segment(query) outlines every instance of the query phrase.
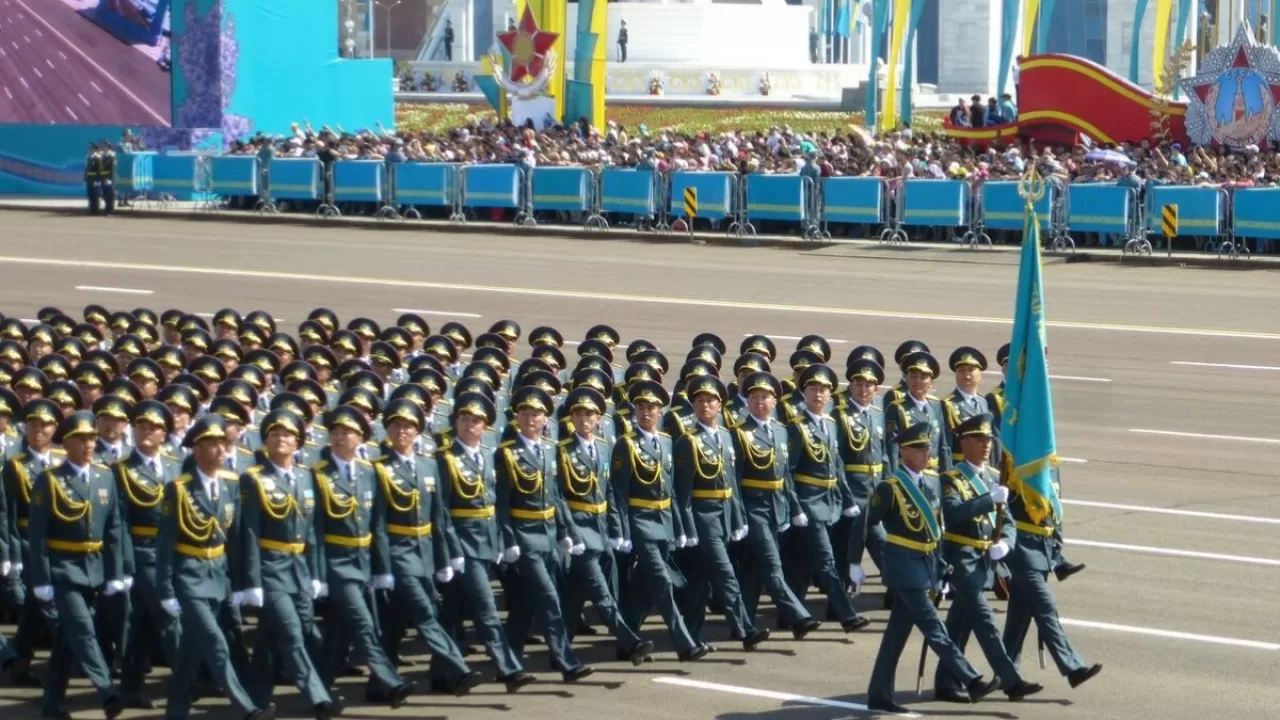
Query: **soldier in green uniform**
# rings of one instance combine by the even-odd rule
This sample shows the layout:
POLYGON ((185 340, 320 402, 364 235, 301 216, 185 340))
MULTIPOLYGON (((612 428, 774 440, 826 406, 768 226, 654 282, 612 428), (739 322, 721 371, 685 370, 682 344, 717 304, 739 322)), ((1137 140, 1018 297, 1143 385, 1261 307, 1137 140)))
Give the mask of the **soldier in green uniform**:
POLYGON ((741 377, 738 387, 740 396, 745 395, 745 415, 732 430, 736 462, 735 472, 749 528, 745 541, 748 551, 740 573, 745 608, 754 621, 761 588, 768 592, 777 607, 780 624, 791 629, 796 639, 802 639, 820 626, 786 583, 777 536, 793 526, 807 521, 800 508, 790 468, 787 429, 775 419, 777 401, 782 392, 781 383, 768 371, 757 371, 741 377))
POLYGON ((983 373, 987 368, 987 358, 974 347, 964 346, 955 350, 949 358, 949 367, 955 373, 956 387, 953 391, 941 400, 945 420, 946 444, 952 449, 952 463, 960 463, 963 459, 963 454, 959 446, 957 431, 958 427, 971 417, 990 411, 987 400, 979 394, 983 373))
MULTIPOLYGON (((1042 686, 1025 681, 1008 656, 1001 642, 994 615, 983 593, 989 582, 993 564, 1009 554, 1015 538, 1014 522, 1007 509, 1008 489, 998 484, 999 478, 987 465, 992 439, 992 416, 986 412, 970 416, 952 431, 963 456, 953 468, 942 475, 943 559, 951 566, 952 605, 946 617, 947 634, 962 653, 971 632, 976 636, 984 655, 1001 681, 1005 695, 1017 700, 1043 690, 1042 686)), ((969 704, 970 698, 955 678, 949 675, 940 663, 935 676, 935 691, 937 700, 969 704)))
POLYGON ((880 527, 868 528, 866 522, 869 501, 877 486, 884 479, 887 440, 885 432, 884 412, 876 402, 877 391, 884 378, 884 369, 870 356, 853 359, 846 369, 847 391, 838 397, 834 417, 839 441, 838 445, 848 487, 859 512, 852 519, 845 547, 835 546, 838 568, 848 564, 848 552, 861 556, 864 546, 878 569, 883 567, 884 529, 880 527))
POLYGON ((328 621, 319 663, 325 686, 331 686, 351 647, 354 643, 371 671, 366 691, 366 701, 387 703, 393 709, 401 707, 413 691, 414 683, 403 680, 387 656, 377 635, 371 589, 394 590, 394 576, 389 573, 373 575, 373 502, 378 480, 373 465, 357 456, 357 451, 369 439, 371 432, 367 419, 354 408, 342 405, 326 414, 326 426, 329 432, 329 447, 311 469, 319 507, 315 514, 316 564, 322 584, 327 586, 330 601, 328 621))
POLYGON ((99 183, 102 163, 100 151, 95 143, 89 143, 89 154, 86 156, 84 177, 88 202, 89 215, 98 215, 101 211, 100 205, 101 191, 99 183))
POLYGON ((890 388, 882 397, 882 409, 887 413, 894 402, 908 394, 908 371, 904 363, 908 356, 918 352, 931 353, 929 347, 923 342, 916 340, 906 340, 896 348, 893 356, 895 365, 902 371, 902 376, 899 382, 890 388))
POLYGON ((670 400, 668 393, 657 380, 641 380, 629 386, 628 399, 633 409, 633 431, 621 437, 613 448, 610 477, 621 516, 624 539, 632 544, 632 553, 636 559, 635 574, 622 601, 623 618, 629 627, 641 627, 650 608, 656 605, 679 656, 687 660, 698 660, 708 652, 707 646, 693 641, 674 596, 675 585, 685 583, 672 564, 671 553, 687 544, 688 535, 683 525, 683 514, 673 507, 674 496, 672 443, 670 436, 659 429, 662 409, 670 400))
POLYGON ((825 593, 835 617, 846 632, 854 632, 870 622, 855 611, 839 576, 831 543, 831 528, 843 517, 854 517, 861 512, 848 486, 839 451, 838 427, 827 411, 839 378, 831 368, 823 364, 814 364, 806 368, 797 379, 798 390, 803 393, 804 405, 797 410, 788 428, 788 453, 798 504, 792 520, 791 559, 788 569, 788 582, 794 595, 803 603, 811 580, 825 593))
POLYGON ((454 641, 439 623, 435 597, 435 583, 447 584, 466 568, 463 556, 450 557, 447 539, 448 517, 443 504, 439 502, 436 469, 428 456, 417 454, 414 447, 425 421, 425 412, 410 399, 393 399, 385 408, 382 420, 388 435, 386 452, 373 463, 379 480, 374 511, 375 575, 392 574, 395 580, 391 601, 396 610, 384 620, 383 639, 389 657, 398 657, 400 639, 408 627, 415 628, 433 654, 433 674, 443 679, 456 695, 465 695, 480 682, 480 674, 468 667, 454 641))
POLYGON ((157 577, 157 540, 162 519, 161 504, 165 486, 179 477, 181 462, 163 445, 172 430, 172 416, 167 407, 154 399, 140 403, 131 409, 133 445, 131 453, 113 466, 126 538, 126 574, 134 578, 130 604, 129 633, 121 668, 121 689, 127 706, 143 709, 152 709, 155 704, 141 693, 154 641, 158 640, 165 660, 172 669, 178 662, 179 623, 161 608, 157 577))
POLYGON ((116 202, 114 183, 114 178, 116 163, 116 155, 110 143, 104 142, 101 146, 101 158, 98 175, 100 192, 103 202, 103 214, 109 216, 114 213, 116 202))
POLYGON ((44 687, 44 683, 31 674, 30 666, 36 640, 44 628, 56 634, 57 624, 57 610, 53 603, 39 601, 32 592, 32 557, 29 545, 29 532, 33 483, 41 474, 62 464, 65 458, 64 450, 54 446, 53 439, 63 414, 51 400, 35 399, 23 406, 21 416, 24 422, 23 439, 4 466, 3 477, 6 523, 11 571, 9 579, 14 593, 22 598, 17 627, 12 648, 17 657, 5 667, 15 684, 30 687, 44 687))
POLYGON ((81 410, 61 420, 54 441, 64 446, 67 461, 38 475, 32 486, 30 500, 30 529, 31 584, 37 601, 56 604, 59 618, 43 700, 42 716, 52 718, 70 718, 61 708, 71 673, 73 662, 81 668, 102 699, 106 718, 112 720, 123 712, 124 706, 96 637, 94 613, 99 593, 114 595, 126 592, 133 581, 124 574, 123 543, 115 487, 109 467, 92 462, 97 433, 93 413, 81 410))
POLYGON ((696 549, 692 571, 688 573, 691 583, 683 614, 692 636, 700 641, 709 595, 713 594, 723 610, 733 636, 743 638, 743 649, 750 651, 769 638, 769 631, 755 627, 744 606, 740 588, 729 558, 728 544, 745 538, 749 530, 739 497, 735 493, 736 481, 733 474, 736 462, 730 433, 719 426, 726 389, 716 376, 694 376, 685 387, 693 407, 693 421, 686 434, 676 440, 673 449, 676 495, 690 545, 696 549))
POLYGON ((952 458, 945 430, 945 419, 941 403, 930 391, 940 370, 937 360, 928 352, 918 351, 904 356, 901 363, 906 379, 906 392, 899 395, 885 407, 885 433, 891 439, 886 453, 891 472, 897 469, 898 454, 892 438, 911 425, 924 424, 928 426, 930 434, 930 460, 929 469, 935 472, 944 471, 950 467, 952 458))
MULTIPOLYGON (((131 449, 127 440, 127 432, 129 425, 129 403, 120 397, 112 395, 99 398, 92 406, 92 411, 95 416, 98 435, 94 449, 94 462, 110 467, 127 456, 131 449)), ((114 668, 123 656, 127 634, 130 609, 130 593, 115 593, 98 597, 99 604, 95 613, 97 635, 105 661, 114 668)), ((132 558, 126 553, 126 564, 132 565, 132 558)))
MULTIPOLYGON (((942 591, 944 564, 937 550, 941 541, 940 494, 937 475, 928 468, 933 440, 929 426, 923 422, 904 428, 892 441, 901 454, 901 465, 877 487, 870 503, 868 526, 884 525, 886 532, 883 573, 883 581, 895 598, 870 679, 867 705, 870 710, 903 714, 908 710, 894 702, 896 668, 913 626, 919 629, 945 671, 966 689, 971 702, 977 702, 1001 686, 999 677, 986 682, 950 639, 929 594, 942 591)), ((856 587, 866 579, 861 570, 862 555, 851 555, 850 573, 856 587)))
MULTIPOLYGON (((517 388, 513 396, 515 436, 501 444, 493 456, 496 475, 498 519, 502 537, 503 563, 516 569, 519 576, 515 584, 522 596, 518 603, 513 602, 508 618, 508 636, 515 639, 517 656, 534 620, 544 628, 553 662, 565 672, 565 680, 577 680, 592 674, 593 670, 581 664, 574 655, 554 579, 558 569, 557 550, 575 546, 579 535, 570 518, 570 512, 558 483, 556 446, 544 435, 554 403, 549 393, 533 385, 517 388)), ((517 676, 520 683, 527 683, 526 673, 517 676)), ((509 681, 509 690, 519 685, 509 681)))
POLYGON ((164 487, 157 546, 156 577, 161 608, 182 622, 177 665, 172 669, 165 712, 166 720, 182 720, 188 715, 201 668, 205 670, 247 720, 274 720, 275 705, 257 706, 246 691, 233 665, 233 652, 227 638, 240 638, 231 584, 241 571, 240 497, 237 478, 223 467, 227 453, 226 420, 220 415, 210 413, 193 423, 182 442, 192 452, 179 477, 164 487))

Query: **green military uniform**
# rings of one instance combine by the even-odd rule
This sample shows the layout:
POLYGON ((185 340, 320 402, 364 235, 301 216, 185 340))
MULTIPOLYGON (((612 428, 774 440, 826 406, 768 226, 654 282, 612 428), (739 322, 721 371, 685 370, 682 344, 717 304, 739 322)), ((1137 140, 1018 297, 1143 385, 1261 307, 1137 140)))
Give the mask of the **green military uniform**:
MULTIPOLYGON (((959 449, 957 430, 966 421, 974 416, 990 412, 991 408, 986 398, 977 394, 967 394, 958 387, 941 400, 945 422, 946 444, 951 448, 953 464, 963 461, 963 455, 959 449)), ((964 346, 954 351, 949 360, 950 369, 957 373, 961 367, 970 366, 985 372, 987 368, 987 361, 984 355, 975 348, 964 346)))
POLYGON ((101 195, 100 177, 102 170, 102 157, 95 144, 90 144, 89 153, 85 161, 85 168, 84 179, 86 186, 89 214, 98 215, 101 211, 100 205, 101 195))
MULTIPOLYGON (((864 546, 877 567, 883 567, 884 531, 882 527, 868 527, 866 521, 870 497, 884 477, 886 469, 887 442, 884 411, 873 402, 868 407, 861 407, 854 401, 851 390, 838 396, 833 416, 837 430, 839 452, 849 490, 859 511, 849 524, 847 542, 836 541, 837 568, 844 568, 848 562, 848 550, 860 555, 864 546)), ((859 359, 847 366, 846 377, 851 383, 858 379, 878 383, 883 382, 883 370, 872 359, 859 359)))
MULTIPOLYGON (((938 472, 947 470, 952 463, 951 449, 947 442, 944 413, 940 400, 930 393, 921 401, 905 391, 885 408, 885 431, 890 440, 887 450, 887 459, 890 474, 898 468, 898 455, 892 439, 907 428, 919 422, 929 426, 930 449, 930 469, 938 472)), ((929 353, 917 352, 903 358, 903 372, 918 371, 931 374, 936 379, 939 369, 937 361, 929 353)))

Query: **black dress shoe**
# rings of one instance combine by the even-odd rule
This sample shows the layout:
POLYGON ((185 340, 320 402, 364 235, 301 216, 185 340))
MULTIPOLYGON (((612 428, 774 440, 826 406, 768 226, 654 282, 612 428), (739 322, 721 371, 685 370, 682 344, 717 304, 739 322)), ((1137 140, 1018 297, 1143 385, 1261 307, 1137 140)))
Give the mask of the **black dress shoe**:
POLYGON ((769 638, 771 632, 767 629, 755 629, 743 641, 743 650, 749 652, 754 651, 759 645, 769 638))
POLYGON ((1069 674, 1068 679, 1071 687, 1076 688, 1101 672, 1102 668, 1102 664, 1093 664, 1095 665, 1075 671, 1069 674))
POLYGON ((960 691, 946 689, 948 690, 935 690, 935 700, 939 702, 943 702, 959 704, 969 704, 973 701, 967 693, 960 691))
POLYGON ((867 706, 869 710, 883 712, 898 714, 905 714, 909 712, 908 708, 891 701, 869 700, 867 706))
MULTIPOLYGON (((365 674, 362 669, 353 665, 347 665, 342 668, 339 674, 342 677, 361 677, 365 674)), ((286 685, 291 685, 293 681, 286 681, 286 685)))
POLYGON ((44 720, 72 720, 72 717, 70 713, 60 709, 55 711, 42 711, 40 717, 44 720))
POLYGON ((967 689, 972 703, 976 703, 981 701, 985 697, 996 690, 1000 688, 1000 678, 994 675, 991 680, 985 681, 980 677, 974 679, 968 683, 967 689))
POLYGON ((119 695, 114 695, 103 702, 103 709, 107 720, 114 720, 125 711, 125 705, 122 699, 119 695))
POLYGON ((1032 683, 1024 680, 1015 685, 1003 690, 1007 697, 1012 701, 1020 700, 1027 696, 1035 694, 1043 690, 1043 686, 1037 683, 1032 683))
POLYGON ((870 624, 870 619, 864 616, 858 615, 853 618, 842 623, 841 626, 844 632, 851 633, 863 628, 870 624))
POLYGON ((654 645, 652 641, 642 640, 628 651, 629 659, 634 666, 638 666, 644 663, 654 651, 654 645))
POLYGON ((700 660, 708 654, 709 650, 708 645, 702 644, 688 651, 678 653, 677 657, 680 662, 690 662, 700 660))
POLYGON ((387 698, 386 702, 391 709, 397 709, 403 706, 416 687, 414 682, 406 682, 387 692, 387 698))
POLYGON ((272 703, 263 708, 255 710, 245 716, 245 720, 273 720, 276 716, 276 705, 272 703))
POLYGON ((453 691, 455 696, 463 696, 467 694, 482 682, 481 674, 477 671, 472 670, 461 677, 458 682, 453 691))
POLYGON ((1071 576, 1084 570, 1087 568, 1087 564, 1082 563, 1076 564, 1066 564, 1055 567, 1054 571, 1055 577, 1061 582, 1066 580, 1071 576))
POLYGON ((502 679, 506 687, 508 693, 514 693, 525 686, 535 682, 536 678, 531 674, 523 672, 519 672, 502 679))
POLYGON ((330 720, 341 715, 343 708, 340 703, 335 700, 334 701, 318 703, 312 707, 313 713, 316 720, 330 720))
POLYGON ((429 681, 428 691, 431 693, 448 693, 452 692, 452 687, 444 678, 438 677, 432 677, 429 681))
POLYGON ((150 699, 138 693, 133 693, 123 697, 123 702, 127 708, 148 710, 155 708, 155 703, 150 699))
POLYGON ((806 636, 819 628, 822 624, 815 619, 810 618, 791 628, 794 640, 803 640, 806 636))
POLYGON ((782 631, 783 630, 793 629, 790 624, 786 622, 779 617, 776 622, 775 629, 782 631))
POLYGON ((563 673, 562 677, 564 682, 569 683, 573 683, 590 676, 595 673, 592 667, 583 665, 572 671, 563 673))

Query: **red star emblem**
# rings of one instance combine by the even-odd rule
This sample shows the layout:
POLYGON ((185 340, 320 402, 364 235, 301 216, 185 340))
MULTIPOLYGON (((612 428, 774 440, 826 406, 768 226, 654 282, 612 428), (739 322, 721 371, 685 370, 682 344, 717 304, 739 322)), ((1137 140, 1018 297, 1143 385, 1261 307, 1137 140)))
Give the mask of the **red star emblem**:
POLYGON ((546 54, 550 51, 559 37, 559 33, 552 33, 539 30, 532 11, 527 6, 522 16, 518 29, 497 34, 498 40, 511 58, 510 78, 512 82, 519 82, 526 77, 535 78, 542 72, 546 54))

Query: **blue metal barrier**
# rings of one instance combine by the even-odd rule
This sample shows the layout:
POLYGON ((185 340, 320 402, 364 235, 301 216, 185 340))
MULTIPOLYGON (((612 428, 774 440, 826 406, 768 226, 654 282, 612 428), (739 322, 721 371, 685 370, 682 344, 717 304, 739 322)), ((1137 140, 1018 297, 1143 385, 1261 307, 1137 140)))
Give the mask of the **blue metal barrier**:
POLYGON ((404 214, 408 219, 420 219, 421 215, 416 207, 450 207, 450 221, 462 222, 461 204, 460 165, 455 163, 400 163, 394 166, 393 181, 394 193, 397 203, 408 207, 404 214))
MULTIPOLYGON (((1280 188, 1253 188, 1237 190, 1232 197, 1233 219, 1232 225, 1234 238, 1253 239, 1261 247, 1261 241, 1266 241, 1268 245, 1274 240, 1280 240, 1280 188)), ((1248 254, 1248 247, 1243 241, 1238 244, 1233 242, 1230 249, 1233 257, 1242 251, 1248 254)))
POLYGON ((153 161, 156 155, 152 152, 141 152, 139 153, 120 153, 117 157, 113 181, 117 193, 124 195, 147 193, 153 189, 153 161))
POLYGON ((884 181, 880 178, 860 177, 830 177, 823 180, 824 204, 823 209, 824 219, 828 222, 835 222, 876 225, 883 224, 887 216, 887 195, 884 181))
POLYGON ((518 225, 531 226, 536 225, 532 213, 529 174, 525 169, 515 165, 506 164, 502 165, 469 165, 462 168, 462 207, 471 209, 488 208, 514 209, 518 211, 513 222, 518 225))
POLYGON ((683 195, 686 188, 696 188, 698 204, 697 217, 714 220, 722 220, 728 218, 733 211, 732 203, 735 190, 736 174, 727 172, 677 172, 671 176, 671 215, 683 217, 683 195))
MULTIPOLYGON (((985 183, 981 189, 981 205, 983 226, 988 229, 1011 230, 1024 230, 1024 213, 1026 202, 1018 193, 1019 182, 1013 181, 994 181, 985 183)), ((1053 223, 1053 205, 1056 193, 1054 186, 1046 183, 1044 195, 1033 205, 1042 230, 1049 230, 1053 223)))
POLYGON ((259 182, 260 170, 259 159, 255 156, 214 156, 209 159, 210 177, 210 192, 223 196, 255 196, 259 194, 259 182))
POLYGON ((277 158, 272 159, 268 166, 268 190, 273 199, 306 200, 315 200, 322 199, 321 173, 322 167, 319 160, 312 158, 277 158))
POLYGON ((971 191, 968 182, 956 180, 906 180, 904 190, 902 225, 912 226, 957 228, 969 225, 971 191))
POLYGON ((1133 188, 1107 183, 1091 184, 1073 184, 1068 187, 1068 226, 1071 231, 1132 235, 1137 224, 1136 192, 1133 188))
POLYGON ((333 168, 333 195, 336 202, 366 202, 381 203, 384 198, 384 180, 385 162, 380 160, 346 160, 335 162, 333 168))
POLYGON ((1161 234, 1161 215, 1164 205, 1178 205, 1178 237, 1194 237, 1217 236, 1222 233, 1223 211, 1226 205, 1223 191, 1219 188, 1211 187, 1167 186, 1157 185, 1148 187, 1146 209, 1146 230, 1152 234, 1161 234))
POLYGON ((798 175, 774 175, 752 174, 746 177, 746 194, 745 213, 748 220, 758 219, 802 222, 807 219, 806 208, 806 179, 798 175))
POLYGON ((536 167, 532 174, 532 206, 535 211, 566 211, 585 212, 591 210, 595 191, 595 179, 590 169, 585 167, 536 167))
POLYGON ((600 175, 601 191, 600 209, 604 212, 648 216, 655 214, 657 210, 657 173, 651 170, 638 170, 610 168, 602 171, 600 175))
POLYGON ((179 154, 159 154, 152 159, 153 189, 158 192, 178 196, 189 196, 195 192, 200 156, 193 153, 183 153, 179 154))

